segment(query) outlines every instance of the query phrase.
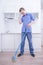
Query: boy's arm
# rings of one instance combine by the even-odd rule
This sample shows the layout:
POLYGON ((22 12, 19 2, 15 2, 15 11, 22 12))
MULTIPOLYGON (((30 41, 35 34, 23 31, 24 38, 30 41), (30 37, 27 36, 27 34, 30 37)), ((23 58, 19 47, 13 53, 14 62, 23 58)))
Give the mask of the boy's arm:
POLYGON ((35 23, 35 18, 31 13, 30 16, 32 21, 28 24, 28 27, 33 26, 31 25, 35 23))
POLYGON ((22 24, 23 22, 23 18, 21 17, 20 21, 19 19, 19 24, 22 24))

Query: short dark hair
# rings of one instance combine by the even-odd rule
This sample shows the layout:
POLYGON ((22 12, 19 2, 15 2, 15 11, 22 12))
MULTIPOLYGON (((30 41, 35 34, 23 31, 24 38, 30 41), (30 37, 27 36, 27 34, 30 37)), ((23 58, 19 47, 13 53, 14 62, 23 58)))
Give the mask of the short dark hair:
POLYGON ((25 10, 22 6, 19 10, 20 13, 22 10, 25 10))

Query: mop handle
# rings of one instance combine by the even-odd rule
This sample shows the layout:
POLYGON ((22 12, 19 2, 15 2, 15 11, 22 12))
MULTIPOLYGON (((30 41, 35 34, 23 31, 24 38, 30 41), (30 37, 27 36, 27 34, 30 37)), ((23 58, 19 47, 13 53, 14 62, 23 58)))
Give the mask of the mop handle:
POLYGON ((15 52, 15 56, 16 56, 19 49, 21 45, 21 44, 23 41, 26 34, 25 32, 25 34, 22 41, 21 42, 15 52))

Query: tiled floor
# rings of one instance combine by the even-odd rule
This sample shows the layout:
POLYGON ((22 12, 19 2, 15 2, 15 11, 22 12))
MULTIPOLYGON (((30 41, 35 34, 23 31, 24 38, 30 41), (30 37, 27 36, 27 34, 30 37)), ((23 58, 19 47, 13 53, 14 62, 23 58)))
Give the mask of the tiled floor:
POLYGON ((12 59, 11 59, 14 53, 12 52, 1 52, 0 55, 0 65, 43 65, 43 49, 42 47, 42 51, 38 53, 35 53, 36 57, 35 55, 35 58, 31 57, 31 55, 27 52, 26 51, 26 55, 25 53, 22 57, 18 58, 17 56, 16 62, 12 62, 12 59))

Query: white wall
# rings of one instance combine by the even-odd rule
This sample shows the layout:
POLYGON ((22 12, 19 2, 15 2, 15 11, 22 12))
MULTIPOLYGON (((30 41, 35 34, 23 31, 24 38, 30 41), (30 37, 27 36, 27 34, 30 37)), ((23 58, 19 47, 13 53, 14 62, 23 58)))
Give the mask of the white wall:
MULTIPOLYGON (((3 14, 6 12, 8 13, 8 12, 14 12, 14 13, 18 12, 18 10, 22 6, 26 8, 27 11, 29 11, 29 12, 38 12, 39 13, 39 21, 40 21, 40 15, 42 14, 40 13, 41 11, 40 11, 40 0, 29 0, 27 1, 25 0, 26 2, 24 2, 24 0, 2 0, 0 1, 0 31, 1 31, 1 33, 0 33, 0 49, 1 51, 12 51, 15 50, 20 42, 20 37, 21 37, 21 34, 20 33, 14 33, 13 35, 12 33, 4 33, 5 30, 5 28, 4 28, 4 15, 3 14), (26 3, 28 3, 27 5, 26 3), (29 7, 26 7, 29 6, 29 7), (25 3, 25 5, 24 4, 25 3), (33 4, 33 3, 35 3, 33 4), (3 32, 3 33, 2 32, 3 32), (2 34, 1 33, 2 33, 2 34)), ((38 34, 35 33, 35 34, 33 34, 33 45, 34 45, 35 51, 40 51, 41 50, 41 34, 39 33, 38 34)), ((25 49, 28 49, 28 44, 26 44, 26 46, 25 49)), ((26 42, 27 43, 27 41, 26 42)), ((40 28, 40 27, 39 27, 40 28)))
MULTIPOLYGON (((40 33, 40 15, 41 15, 41 10, 40 10, 40 0, 37 1, 37 0, 33 0, 31 1, 31 0, 26 1, 26 0, 24 1, 24 0, 19 0, 19 1, 17 0, 14 1, 14 0, 2 0, 0 4, 0 18, 1 20, 0 21, 2 21, 2 22, 0 22, 1 26, 0 26, 0 33, 3 33, 4 32, 5 34, 4 13, 9 13, 9 12, 12 12, 12 13, 18 13, 20 7, 24 7, 27 10, 27 12, 31 12, 31 13, 38 13, 39 16, 38 15, 39 19, 38 20, 36 20, 36 24, 35 24, 32 26, 32 31, 33 33, 40 33), (33 2, 35 2, 33 3, 33 2), (26 3, 28 3, 26 4, 26 3), (37 4, 37 5, 36 5, 37 4)), ((21 26, 18 24, 18 20, 15 22, 15 26, 14 29, 15 29, 15 32, 14 33, 18 32, 17 33, 20 33, 21 32, 21 26), (17 30, 15 28, 17 26, 17 30), (18 25, 18 26, 17 25, 18 25), (20 27, 19 26, 20 26, 20 27)))
POLYGON ((23 1, 25 0, 1 0, 0 5, 1 5, 0 9, 1 7, 0 11, 7 12, 18 12, 19 8, 22 7, 26 8, 27 11, 31 12, 35 11, 33 12, 39 12, 40 8, 40 1, 42 0, 31 0, 25 1, 27 0, 23 1), (36 6, 36 4, 37 4, 37 5, 36 6), (36 9, 37 9, 37 10, 36 11, 36 9))

